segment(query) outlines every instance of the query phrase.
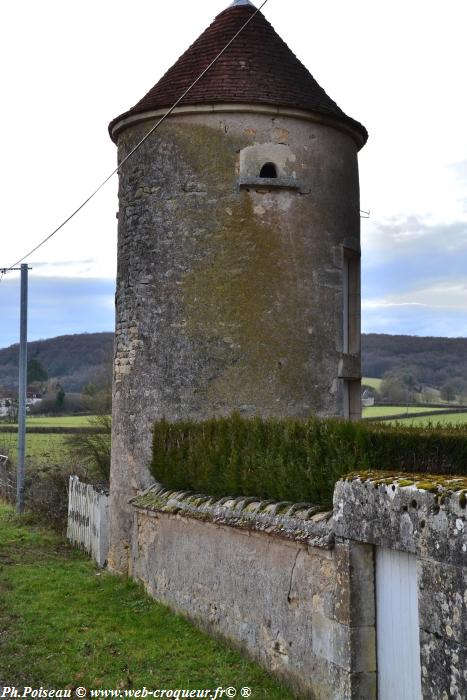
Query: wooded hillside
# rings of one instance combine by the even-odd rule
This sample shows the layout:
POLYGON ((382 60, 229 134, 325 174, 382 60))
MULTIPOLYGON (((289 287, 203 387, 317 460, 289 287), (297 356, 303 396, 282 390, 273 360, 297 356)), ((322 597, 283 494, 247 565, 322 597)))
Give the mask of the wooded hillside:
MULTIPOLYGON (((57 379, 65 391, 74 392, 79 392, 85 384, 94 380, 96 376, 109 375, 111 368, 113 349, 113 332, 102 333, 67 335, 44 340, 34 341, 28 344, 28 360, 36 359, 47 372, 49 379, 57 379)), ((18 345, 16 344, 0 350, 0 387, 12 387, 17 386, 18 364, 18 345)))
POLYGON ((404 335, 363 334, 362 339, 362 355, 363 375, 369 377, 381 377, 387 372, 399 368, 410 369, 420 384, 438 388, 448 383, 456 385, 467 384, 467 338, 459 338, 420 337, 404 335))
MULTIPOLYGON (((362 353, 363 375, 369 377, 382 377, 386 372, 400 368, 409 369, 419 383, 433 387, 439 388, 447 383, 460 384, 467 384, 467 338, 443 338, 377 334, 363 334, 362 339, 362 353)), ((85 384, 93 380, 96 375, 109 374, 111 365, 113 348, 113 333, 93 333, 61 336, 45 340, 35 341, 28 344, 28 358, 38 360, 48 374, 49 379, 57 379, 66 391, 80 391, 85 384)), ((17 386, 18 344, 0 350, 0 387, 17 386)))

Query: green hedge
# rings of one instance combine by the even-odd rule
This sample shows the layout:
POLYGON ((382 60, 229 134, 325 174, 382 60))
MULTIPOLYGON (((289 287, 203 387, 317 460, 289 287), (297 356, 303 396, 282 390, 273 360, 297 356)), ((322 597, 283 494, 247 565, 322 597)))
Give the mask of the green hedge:
POLYGON ((434 428, 404 427, 379 424, 356 423, 335 419, 279 419, 243 418, 235 414, 228 418, 213 419, 202 422, 183 421, 172 423, 162 420, 154 428, 152 472, 156 480, 168 488, 190 490, 215 496, 254 496, 281 501, 303 501, 325 505, 331 504, 334 484, 342 475, 355 470, 394 470, 406 472, 467 475, 467 430, 465 426, 434 428))

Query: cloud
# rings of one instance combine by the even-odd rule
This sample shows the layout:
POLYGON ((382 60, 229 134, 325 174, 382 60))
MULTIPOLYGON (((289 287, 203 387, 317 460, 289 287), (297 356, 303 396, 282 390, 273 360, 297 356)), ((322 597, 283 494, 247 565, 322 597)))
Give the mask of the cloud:
POLYGON ((452 170, 454 174, 459 180, 463 181, 467 181, 467 160, 461 161, 449 164, 448 168, 452 170))
POLYGON ((404 218, 388 219, 373 223, 365 234, 363 242, 363 250, 368 265, 377 264, 383 259, 387 260, 397 258, 414 258, 424 260, 438 254, 442 255, 442 261, 446 260, 451 256, 457 255, 463 252, 467 253, 467 221, 461 220, 448 223, 430 223, 417 216, 408 216, 404 218))
MULTIPOLYGON (((99 261, 94 258, 87 257, 85 258, 79 258, 75 260, 69 259, 64 259, 51 262, 34 262, 31 266, 35 275, 42 277, 53 277, 57 278, 61 277, 80 278, 85 278, 89 279, 96 278, 96 270, 99 270, 99 261)), ((97 274, 101 277, 107 277, 112 278, 115 276, 109 271, 103 271, 97 274)))
POLYGON ((371 333, 407 334, 421 336, 450 337, 467 337, 467 314, 463 311, 441 309, 407 304, 409 305, 368 307, 364 311, 362 317, 362 332, 371 333))
POLYGON ((433 221, 426 217, 412 215, 403 217, 394 217, 372 223, 365 236, 362 247, 362 327, 368 332, 384 332, 455 336, 467 335, 467 275, 465 262, 467 258, 467 221, 457 220, 446 223, 433 221))
MULTIPOLYGON (((87 332, 114 331, 114 299, 115 281, 105 279, 92 279, 36 277, 31 275, 29 285, 28 340, 35 340, 60 335, 87 332)), ((2 322, 0 326, 0 348, 19 342, 19 320, 20 290, 19 279, 11 276, 0 283, 0 303, 2 322)))
POLYGON ((467 315, 467 279, 461 279, 455 280, 451 279, 446 279, 430 284, 413 288, 401 293, 379 298, 364 299, 362 303, 362 309, 379 309, 401 307, 420 307, 430 309, 439 309, 464 311, 467 315))

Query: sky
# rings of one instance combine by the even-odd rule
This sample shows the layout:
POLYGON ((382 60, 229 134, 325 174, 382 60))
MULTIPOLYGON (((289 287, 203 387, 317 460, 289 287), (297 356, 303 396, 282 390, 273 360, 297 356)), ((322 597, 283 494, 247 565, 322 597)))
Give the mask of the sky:
MULTIPOLYGON (((336 0, 324 3, 311 0, 268 0, 263 13, 324 89, 346 113, 365 124, 371 137, 359 156, 362 210, 370 210, 370 218, 362 220, 362 331, 420 335, 467 336, 467 92, 465 88, 467 3, 463 0, 378 0, 336 0)), ((8 267, 33 247, 75 209, 116 166, 116 150, 107 133, 108 122, 138 101, 231 0, 173 0, 169 3, 152 0, 19 0, 0 5, 2 85, 0 190, 2 203, 0 237, 0 267, 8 267)), ((29 340, 64 334, 113 330, 117 223, 117 178, 113 180, 61 231, 30 258, 29 340)), ((17 341, 19 330, 19 273, 9 273, 0 284, 0 348, 17 341)))

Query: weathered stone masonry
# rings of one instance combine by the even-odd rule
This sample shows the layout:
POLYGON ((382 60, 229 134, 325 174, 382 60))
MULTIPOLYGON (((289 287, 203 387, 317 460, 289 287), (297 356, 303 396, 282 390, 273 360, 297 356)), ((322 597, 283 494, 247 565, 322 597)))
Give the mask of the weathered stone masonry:
POLYGON ((374 697, 375 683, 374 609, 372 579, 365 573, 373 567, 371 548, 346 542, 335 544, 329 513, 316 513, 317 508, 279 504, 264 505, 252 499, 226 499, 213 503, 210 499, 160 491, 156 489, 135 500, 131 576, 144 582, 151 595, 187 615, 212 634, 228 639, 294 687, 303 696, 324 700, 374 697))
POLYGON ((424 700, 463 700, 467 695, 467 551, 466 498, 467 480, 463 478, 419 479, 404 474, 398 479, 375 474, 373 478, 339 483, 335 490, 334 526, 336 537, 368 543, 377 547, 386 547, 416 555, 418 574, 418 606, 420 630, 422 690, 424 700))
POLYGON ((375 548, 384 547, 416 554, 418 563, 421 672, 423 700, 463 700, 467 693, 466 632, 467 606, 467 539, 465 527, 465 483, 452 481, 444 486, 435 480, 428 484, 388 475, 364 476, 337 483, 333 513, 317 513, 315 508, 302 504, 268 504, 252 499, 214 499, 155 488, 134 499, 131 575, 144 583, 153 597, 184 613, 209 632, 231 641, 295 688, 300 696, 328 700, 375 700, 377 696, 376 620, 375 605, 375 548))
MULTIPOLYGON (((359 355, 343 354, 343 269, 345 248, 359 252, 359 216, 357 146, 350 136, 329 127, 309 121, 263 115, 226 113, 176 116, 140 148, 137 162, 124 164, 120 178, 119 241, 112 464, 112 513, 128 519, 126 503, 137 490, 149 486, 150 439, 152 422, 163 417, 172 420, 183 418, 201 419, 237 410, 247 415, 306 416, 311 414, 343 415, 343 377, 360 377, 359 355), (248 185, 266 160, 274 160, 279 169, 279 185, 248 185)), ((120 161, 148 129, 147 124, 126 129, 119 138, 120 161)), ((124 553, 117 554, 114 544, 113 565, 121 569, 124 553)))
POLYGON ((127 501, 152 483, 149 471, 151 428, 156 419, 201 419, 238 410, 245 415, 279 416, 338 415, 360 417, 360 263, 360 215, 357 153, 368 137, 364 127, 346 114, 334 103, 250 2, 226 8, 141 101, 111 122, 110 135, 117 144, 119 164, 250 18, 251 22, 178 107, 119 170, 119 218, 110 513, 110 567, 124 572, 128 567, 132 515, 127 501))

